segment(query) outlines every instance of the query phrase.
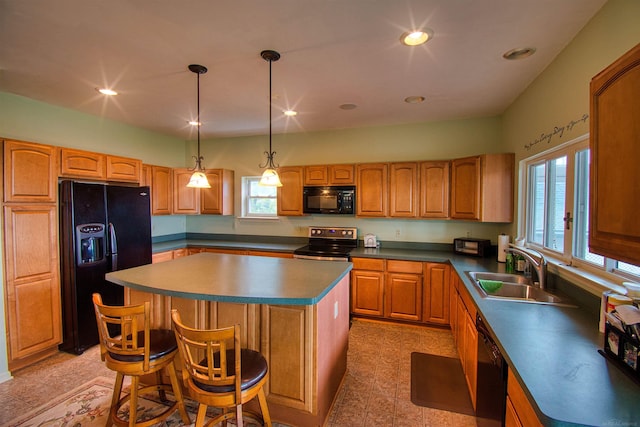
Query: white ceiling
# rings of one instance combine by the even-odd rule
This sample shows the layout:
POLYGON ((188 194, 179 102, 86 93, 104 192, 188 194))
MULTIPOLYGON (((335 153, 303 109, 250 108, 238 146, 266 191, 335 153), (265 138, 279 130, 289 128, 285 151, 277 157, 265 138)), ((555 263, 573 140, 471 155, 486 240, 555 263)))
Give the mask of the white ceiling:
POLYGON ((186 122, 196 117, 196 76, 186 68, 191 63, 203 64, 210 70, 200 78, 202 138, 268 133, 269 64, 259 56, 263 49, 277 50, 283 57, 273 64, 273 133, 326 130, 500 115, 571 40, 606 0, 201 0, 0 0, 0 90, 186 139, 194 139, 195 132, 186 122), (400 44, 399 37, 405 30, 426 26, 434 31, 434 38, 424 46, 408 47, 400 44), (519 47, 536 47, 536 54, 520 61, 505 61, 501 54, 519 47), (107 99, 94 90, 108 85, 121 94, 107 99), (417 95, 427 97, 423 104, 407 104, 402 99, 417 95), (283 118, 282 109, 294 108, 300 113, 294 118, 283 118), (358 105, 353 111, 338 108, 345 102, 358 105))

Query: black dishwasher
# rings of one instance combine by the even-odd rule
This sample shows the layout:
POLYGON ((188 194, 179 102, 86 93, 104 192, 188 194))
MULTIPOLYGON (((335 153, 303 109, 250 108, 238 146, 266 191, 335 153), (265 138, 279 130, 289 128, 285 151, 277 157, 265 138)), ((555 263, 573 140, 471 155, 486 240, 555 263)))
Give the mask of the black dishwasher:
POLYGON ((499 349, 480 315, 477 315, 476 322, 478 337, 477 387, 476 394, 476 408, 477 426, 482 427, 504 426, 507 389, 507 365, 499 349))

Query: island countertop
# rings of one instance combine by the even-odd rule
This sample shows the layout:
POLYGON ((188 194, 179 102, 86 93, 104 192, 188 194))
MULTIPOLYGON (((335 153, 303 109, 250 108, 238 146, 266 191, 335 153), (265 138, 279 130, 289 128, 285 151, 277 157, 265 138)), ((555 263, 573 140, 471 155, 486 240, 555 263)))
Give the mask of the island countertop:
POLYGON ((111 282, 142 291, 193 299, 214 301, 258 304, 311 305, 317 304, 352 268, 352 264, 348 262, 334 262, 210 253, 200 253, 166 262, 142 266, 108 273, 105 278, 111 282))

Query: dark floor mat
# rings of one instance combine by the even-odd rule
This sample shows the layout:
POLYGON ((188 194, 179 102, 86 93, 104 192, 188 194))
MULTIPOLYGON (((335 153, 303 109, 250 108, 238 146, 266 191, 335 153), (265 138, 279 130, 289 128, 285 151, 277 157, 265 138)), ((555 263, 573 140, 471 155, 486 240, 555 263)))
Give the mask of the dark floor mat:
POLYGON ((461 364, 459 359, 428 354, 413 352, 411 356, 411 401, 416 405, 454 412, 469 415, 475 416, 461 364))

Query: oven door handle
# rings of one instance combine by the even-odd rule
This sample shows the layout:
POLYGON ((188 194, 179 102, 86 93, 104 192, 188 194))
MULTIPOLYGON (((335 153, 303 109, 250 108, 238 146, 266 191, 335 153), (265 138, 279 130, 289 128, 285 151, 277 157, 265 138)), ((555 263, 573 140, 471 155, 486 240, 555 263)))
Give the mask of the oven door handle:
POLYGON ((293 258, 298 259, 311 260, 332 261, 339 261, 346 262, 350 261, 348 259, 343 257, 319 256, 307 255, 295 254, 294 253, 293 258))

